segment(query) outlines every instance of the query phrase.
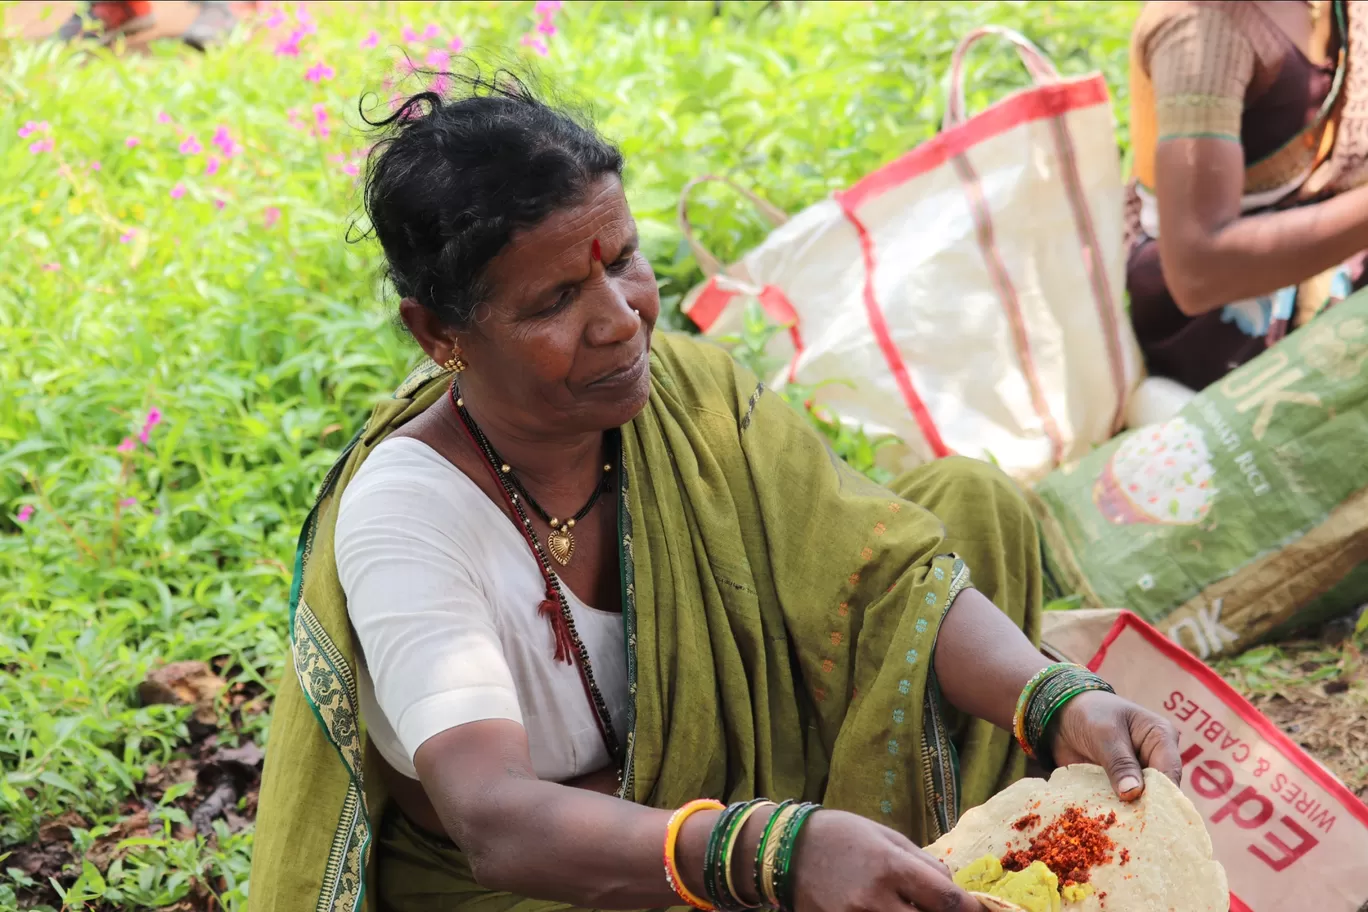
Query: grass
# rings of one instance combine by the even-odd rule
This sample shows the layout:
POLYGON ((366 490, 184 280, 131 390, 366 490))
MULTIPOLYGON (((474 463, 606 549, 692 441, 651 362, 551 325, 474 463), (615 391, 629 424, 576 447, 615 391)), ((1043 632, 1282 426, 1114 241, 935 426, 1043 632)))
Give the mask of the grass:
MULTIPOLYGON (((215 835, 185 837, 190 784, 166 774, 207 743, 185 707, 142 706, 134 688, 155 665, 184 659, 208 662, 232 684, 216 746, 265 742, 267 717, 258 699, 285 666, 287 564, 316 483, 375 398, 388 393, 416 356, 394 329, 373 246, 343 242, 357 206, 353 171, 368 140, 355 129, 361 93, 380 93, 404 46, 417 60, 459 38, 478 53, 511 51, 534 60, 557 90, 588 105, 629 157, 628 190, 673 326, 680 297, 701 277, 673 219, 679 187, 698 173, 728 173, 789 211, 810 204, 933 134, 942 114, 942 77, 955 39, 982 22, 1015 26, 1040 43, 1068 74, 1103 68, 1114 90, 1124 143, 1125 46, 1135 3, 724 4, 576 3, 557 14, 545 59, 521 43, 538 22, 531 3, 361 4, 361 15, 323 15, 290 56, 293 10, 205 57, 170 44, 130 57, 0 38, 0 229, 7 260, 0 284, 0 640, 0 910, 25 902, 77 909, 244 908, 251 830, 218 822, 215 835), (67 840, 75 839, 56 879, 25 873, 5 848, 67 840), (320 62, 333 74, 321 82, 304 78, 320 62)), ((763 236, 764 223, 722 190, 704 189, 691 212, 710 247, 729 260, 763 236)), ((968 98, 976 110, 1025 80, 1012 54, 979 51, 968 98)), ((847 437, 836 442, 857 464, 869 463, 871 442, 847 437)))

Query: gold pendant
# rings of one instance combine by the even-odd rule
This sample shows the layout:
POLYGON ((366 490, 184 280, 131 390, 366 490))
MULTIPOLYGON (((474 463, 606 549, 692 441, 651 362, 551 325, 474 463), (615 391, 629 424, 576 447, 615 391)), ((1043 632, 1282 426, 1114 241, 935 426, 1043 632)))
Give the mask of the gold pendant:
POLYGON ((565 525, 550 532, 547 538, 548 550, 553 558, 563 566, 567 566, 573 555, 575 546, 574 538, 565 525))

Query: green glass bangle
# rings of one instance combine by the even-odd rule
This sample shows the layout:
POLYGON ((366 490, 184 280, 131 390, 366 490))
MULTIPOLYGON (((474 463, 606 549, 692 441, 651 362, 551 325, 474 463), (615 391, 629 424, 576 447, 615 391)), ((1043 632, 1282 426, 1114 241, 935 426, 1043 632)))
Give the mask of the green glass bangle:
POLYGON ((1066 663, 1053 663, 1041 669, 1030 678, 1020 693, 1013 716, 1012 733, 1019 745, 1028 756, 1034 756, 1033 748, 1027 735, 1029 708, 1041 686, 1058 675, 1076 666, 1066 663))
POLYGON ((758 846, 755 860, 754 885, 762 906, 768 905, 763 883, 763 866, 766 847, 773 835, 774 827, 784 810, 796 803, 795 799, 788 799, 781 802, 776 808, 767 822, 758 846))
POLYGON ((737 830, 748 816, 747 811, 757 805, 765 803, 767 799, 757 798, 733 806, 736 810, 728 818, 723 828, 722 837, 713 872, 713 878, 716 889, 716 897, 710 897, 721 912, 747 912, 755 907, 747 906, 741 898, 732 892, 727 875, 732 863, 730 851, 737 830))
POLYGON ((792 894, 792 863, 799 834, 806 821, 821 806, 814 803, 808 803, 801 806, 790 821, 781 835, 775 878, 776 886, 776 896, 780 901, 780 908, 789 912, 794 908, 792 894))
POLYGON ((1077 686, 1081 679, 1079 671, 1075 666, 1061 670, 1040 685, 1033 694, 1027 708, 1024 728, 1025 736, 1033 751, 1040 740, 1044 717, 1064 693, 1077 686))
MULTIPOLYGON (((1085 693, 1100 691, 1114 693, 1114 689, 1104 681, 1099 678, 1095 680, 1084 681, 1064 693, 1049 709, 1046 713, 1041 723, 1035 744, 1038 755, 1044 750, 1046 736, 1051 722, 1056 713, 1076 697, 1085 693)), ((1046 758, 1053 764, 1053 758, 1046 752, 1046 758)))
POLYGON ((715 823, 710 835, 704 862, 704 890, 706 899, 715 906, 720 906, 717 880, 718 860, 724 840, 725 831, 730 821, 738 815, 745 802, 735 802, 725 808, 715 823))
POLYGON ((1046 666, 1033 676, 1024 687, 1017 702, 1015 713, 1017 717, 1023 717, 1033 695, 1042 682, 1064 670, 1075 667, 1068 663, 1055 663, 1046 666))
POLYGON ((1078 695, 1092 691, 1114 692, 1110 685, 1098 675, 1081 666, 1072 665, 1061 668, 1041 683, 1031 695, 1020 731, 1031 756, 1036 756, 1053 766, 1052 758, 1043 755, 1047 728, 1054 717, 1061 708, 1078 695))
POLYGON ((1045 717, 1064 694, 1089 680, 1098 680, 1095 675, 1078 666, 1065 666, 1040 685, 1032 696, 1026 711, 1025 732, 1029 743, 1033 745, 1039 739, 1045 717))

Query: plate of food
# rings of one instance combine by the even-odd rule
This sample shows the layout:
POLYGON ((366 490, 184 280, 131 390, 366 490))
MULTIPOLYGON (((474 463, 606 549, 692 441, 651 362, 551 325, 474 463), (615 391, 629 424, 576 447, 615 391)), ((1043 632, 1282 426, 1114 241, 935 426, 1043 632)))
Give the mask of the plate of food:
POLYGON ((1118 799, 1102 767, 1076 765, 1057 769, 1049 780, 1023 779, 962 816, 956 828, 926 849, 950 868, 956 882, 978 898, 985 907, 996 912, 1229 912, 1230 896, 1224 868, 1213 858, 1213 848, 1203 820, 1189 799, 1167 777, 1153 770, 1145 770, 1145 793, 1131 804, 1118 799))

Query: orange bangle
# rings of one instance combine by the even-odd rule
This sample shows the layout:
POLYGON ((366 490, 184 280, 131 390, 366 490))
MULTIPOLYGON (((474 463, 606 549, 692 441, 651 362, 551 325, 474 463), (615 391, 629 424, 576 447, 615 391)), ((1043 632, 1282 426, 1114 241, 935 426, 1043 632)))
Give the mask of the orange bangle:
POLYGON ((711 799, 698 799, 687 803, 674 812, 668 821, 664 842, 663 859, 667 882, 676 895, 691 907, 708 912, 715 912, 715 907, 691 893, 685 885, 679 874, 675 859, 675 854, 679 835, 686 820, 695 813, 706 810, 723 810, 725 806, 719 801, 711 799))

